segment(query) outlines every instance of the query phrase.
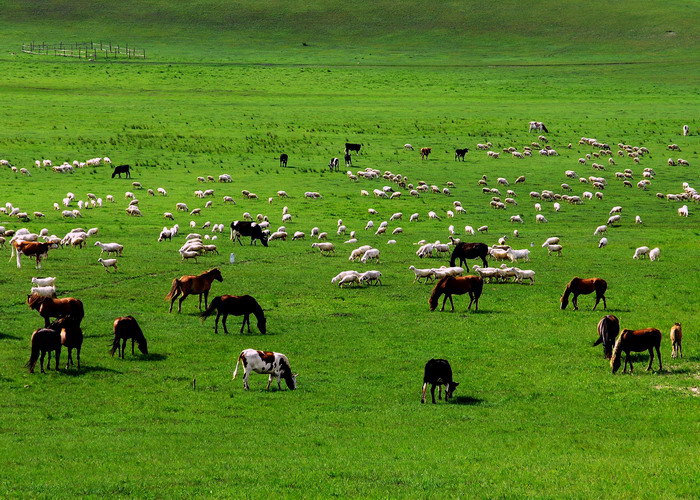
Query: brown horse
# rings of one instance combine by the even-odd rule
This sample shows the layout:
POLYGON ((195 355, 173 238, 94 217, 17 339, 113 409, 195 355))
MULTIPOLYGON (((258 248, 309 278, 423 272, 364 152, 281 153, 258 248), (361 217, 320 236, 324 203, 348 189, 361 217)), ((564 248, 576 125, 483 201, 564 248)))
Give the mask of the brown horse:
POLYGON ((244 316, 240 331, 241 335, 247 322, 248 328, 248 333, 250 333, 250 314, 254 314, 257 319, 257 324, 259 329, 262 334, 266 334, 266 319, 262 309, 254 297, 248 295, 240 296, 225 295, 214 298, 209 306, 205 311, 201 313, 202 321, 213 314, 216 309, 217 313, 215 324, 215 333, 218 333, 218 325, 220 316, 223 315, 222 323, 224 328, 225 333, 228 333, 226 321, 229 314, 237 316, 244 316))
POLYGON ((50 369, 51 353, 55 351, 55 370, 59 371, 59 363, 61 348, 61 338, 59 332, 53 329, 47 328, 42 328, 33 332, 31 339, 31 352, 30 357, 26 365, 29 369, 29 373, 34 373, 34 369, 37 361, 40 358, 41 373, 45 373, 44 366, 44 359, 47 352, 49 357, 46 369, 50 369))
POLYGON ((606 359, 610 359, 612 355, 613 346, 620 330, 620 326, 618 318, 613 315, 605 315, 599 322, 597 327, 599 338, 594 342, 593 347, 603 343, 604 355, 606 359))
POLYGON ((449 298, 452 308, 454 312, 454 305, 452 295, 460 295, 468 293, 470 298, 470 302, 467 308, 468 311, 473 303, 477 312, 478 308, 478 301, 483 289, 483 281, 480 276, 468 276, 446 277, 437 282, 433 290, 429 299, 430 310, 432 311, 436 309, 441 295, 445 294, 441 310, 443 312, 447 298, 449 298))
POLYGON ((215 279, 222 283, 223 279, 219 268, 214 268, 204 272, 197 276, 191 275, 187 275, 183 276, 179 279, 174 279, 172 285, 171 290, 165 298, 166 301, 170 299, 170 305, 169 312, 172 312, 173 304, 177 297, 181 295, 178 305, 178 312, 181 312, 181 305, 187 296, 191 294, 199 295, 199 310, 201 311, 202 294, 207 308, 208 296, 212 283, 215 279))
POLYGON ((636 330, 623 329, 617 340, 613 349, 612 357, 610 362, 613 374, 617 372, 621 364, 621 353, 625 352, 625 362, 623 372, 626 372, 628 361, 630 365, 630 372, 634 371, 630 355, 630 351, 639 352, 649 350, 649 363, 646 371, 651 370, 654 357, 653 351, 655 348, 659 362, 659 371, 662 371, 662 360, 660 350, 662 335, 658 329, 652 328, 646 328, 648 329, 636 330))
POLYGON ((83 340, 83 333, 78 322, 70 316, 59 319, 53 322, 49 328, 59 333, 61 344, 67 348, 68 354, 66 369, 74 364, 72 357, 72 350, 76 348, 77 369, 80 370, 80 356, 83 340))
POLYGON ((45 328, 49 327, 51 317, 57 318, 69 316, 76 321, 78 328, 84 316, 84 309, 81 301, 71 297, 56 299, 33 294, 28 296, 27 303, 30 309, 38 311, 45 321, 45 328))
POLYGON ((595 291, 596 295, 596 301, 593 309, 594 311, 602 298, 604 305, 604 309, 607 309, 605 294, 607 287, 607 283, 604 279, 598 278, 594 278, 582 279, 575 276, 567 285, 561 299, 561 309, 565 310, 569 302, 569 295, 573 294, 572 302, 574 310, 578 310, 577 299, 580 294, 589 294, 595 291))
POLYGON ((133 316, 117 317, 114 322, 114 339, 110 353, 112 357, 117 350, 119 352, 118 356, 124 360, 125 347, 128 339, 132 339, 132 355, 134 355, 134 342, 138 345, 139 350, 146 355, 148 354, 147 342, 140 327, 133 316))

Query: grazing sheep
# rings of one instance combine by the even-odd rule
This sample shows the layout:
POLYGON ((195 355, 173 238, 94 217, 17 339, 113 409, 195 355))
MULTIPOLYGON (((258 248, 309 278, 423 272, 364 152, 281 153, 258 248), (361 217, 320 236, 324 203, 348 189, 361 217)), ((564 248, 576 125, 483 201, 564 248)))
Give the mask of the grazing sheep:
POLYGON ((117 259, 111 258, 113 259, 106 259, 98 258, 98 262, 102 264, 105 270, 105 271, 109 272, 109 268, 111 267, 115 268, 114 269, 116 273, 118 269, 117 264, 117 259))
POLYGON ((367 250, 361 258, 361 262, 365 263, 369 261, 370 260, 372 260, 378 263, 379 262, 380 252, 378 249, 370 248, 371 249, 367 250))
POLYGON ((605 237, 604 237, 599 240, 598 248, 601 248, 607 246, 608 242, 607 238, 605 237))
POLYGON ((320 250, 320 254, 322 255, 326 255, 335 254, 335 248, 333 244, 329 242, 322 242, 320 243, 312 243, 311 247, 313 248, 317 248, 320 250))
POLYGON ((439 221, 442 219, 433 211, 429 211, 428 214, 428 218, 431 219, 435 219, 439 221))
POLYGON ((561 258, 562 254, 562 249, 563 249, 562 245, 554 244, 556 245, 547 245, 548 256, 549 255, 553 254, 551 253, 557 253, 561 258))
POLYGON ((515 250, 511 249, 506 251, 507 255, 511 262, 515 262, 521 260, 530 261, 529 255, 531 250, 525 249, 519 250, 515 250))
POLYGON ((539 223, 547 223, 548 221, 543 214, 536 214, 536 222, 539 223))
POLYGON ((594 236, 597 235, 607 232, 607 225, 602 225, 597 227, 593 234, 594 236))
POLYGON ((672 327, 670 333, 670 338, 672 345, 672 358, 683 357, 682 352, 682 327, 681 323, 675 323, 672 327))
POLYGON ((635 223, 637 224, 641 224, 643 223, 641 217, 638 215, 636 215, 635 218, 635 223))
MULTIPOLYGON (((479 226, 481 227, 477 228, 477 231, 481 233, 487 233, 489 228, 489 226, 485 225, 483 226, 479 226)), ((469 232, 466 230, 466 226, 465 228, 465 232, 469 232)), ((473 232, 469 234, 474 234, 473 232)))
POLYGON ((651 261, 655 261, 659 260, 660 256, 660 250, 657 246, 655 248, 649 251, 649 257, 651 261))
POLYGON ((116 243, 110 243, 104 244, 98 241, 93 245, 101 247, 100 257, 105 251, 109 257, 110 252, 120 256, 121 256, 123 251, 123 245, 116 243))
POLYGON ((688 217, 689 215, 688 206, 686 205, 684 205, 678 209, 678 215, 684 217, 688 217))
POLYGON ((43 297, 57 298, 56 290, 55 286, 51 285, 46 285, 48 286, 43 286, 31 287, 30 294, 37 295, 43 297))
POLYGON ((420 279, 424 279, 424 283, 434 278, 434 273, 432 269, 418 269, 413 266, 409 266, 409 270, 413 271, 414 275, 414 279, 413 283, 420 283, 420 279))
POLYGON ((619 223, 621 219, 621 216, 619 215, 614 215, 610 217, 609 218, 606 224, 609 226, 611 226, 615 224, 615 223, 619 223))
POLYGON ((365 284, 365 283, 369 284, 373 283, 376 285, 381 285, 381 279, 382 273, 376 270, 370 270, 363 273, 359 276, 358 280, 360 284, 365 284))
POLYGON ((293 234, 292 238, 293 242, 294 240, 305 239, 305 233, 301 231, 297 231, 293 234))
POLYGON ((633 259, 643 259, 646 255, 647 257, 650 250, 648 246, 641 246, 643 247, 638 247, 635 251, 634 256, 633 254, 633 259))

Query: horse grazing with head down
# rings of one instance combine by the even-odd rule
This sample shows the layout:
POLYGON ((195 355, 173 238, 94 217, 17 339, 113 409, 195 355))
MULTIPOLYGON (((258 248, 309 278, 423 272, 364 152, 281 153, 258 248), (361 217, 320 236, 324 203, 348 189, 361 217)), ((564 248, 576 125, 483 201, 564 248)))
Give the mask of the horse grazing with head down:
POLYGON ((27 296, 27 303, 30 309, 38 311, 45 321, 45 328, 50 327, 50 317, 59 318, 68 316, 72 318, 79 327, 84 315, 84 309, 81 301, 72 297, 62 298, 53 298, 40 296, 36 294, 32 294, 27 296))
POLYGON ((145 355, 148 355, 148 351, 147 342, 137 321, 131 316, 116 318, 113 325, 114 331, 114 338, 110 352, 112 357, 115 351, 118 351, 118 356, 124 360, 125 347, 128 339, 132 339, 132 355, 134 355, 134 342, 138 345, 139 350, 145 355))
POLYGON ((592 346, 596 346, 603 343, 604 355, 606 359, 610 359, 612 355, 612 352, 616 337, 618 336, 620 329, 619 319, 613 315, 605 315, 599 322, 597 326, 599 337, 592 346))
POLYGON ((223 283, 223 278, 218 268, 214 268, 203 272, 199 275, 185 275, 178 279, 173 280, 171 289, 164 299, 170 301, 170 305, 169 312, 172 312, 174 301, 180 296, 178 307, 178 312, 181 312, 181 305, 187 296, 191 294, 199 295, 199 308, 201 312, 202 295, 204 295, 205 309, 208 304, 208 294, 211 288, 212 282, 216 280, 223 283))
POLYGON ((569 295, 573 294, 572 303, 575 311, 578 309, 577 299, 579 295, 584 295, 596 292, 596 301, 593 309, 594 311, 602 298, 604 305, 604 309, 607 309, 605 294, 607 287, 607 283, 604 279, 598 278, 594 278, 582 279, 575 276, 567 285, 563 294, 560 300, 562 310, 566 309, 569 302, 569 295))
POLYGON ((59 333, 61 345, 66 347, 68 352, 67 359, 66 369, 70 368, 70 366, 74 364, 72 356, 72 350, 76 348, 77 369, 80 370, 80 354, 84 336, 79 322, 69 316, 60 318, 52 323, 49 328, 59 333))
POLYGON ((628 361, 630 365, 630 372, 634 371, 630 355, 630 351, 639 352, 648 350, 649 354, 649 363, 647 367, 647 371, 651 370, 654 357, 653 351, 655 348, 659 362, 659 371, 662 371, 662 360, 660 350, 662 335, 658 329, 652 328, 636 330, 623 329, 614 346, 610 362, 613 374, 617 372, 621 364, 621 353, 625 352, 625 362, 623 372, 626 372, 628 361))
POLYGON ((254 314, 257 319, 257 324, 259 329, 262 334, 266 334, 266 319, 263 310, 255 298, 249 295, 240 296, 224 295, 215 297, 212 302, 206 310, 200 314, 202 321, 213 314, 215 310, 217 313, 215 321, 215 333, 218 333, 219 318, 223 315, 222 323, 224 328, 224 332, 228 334, 226 323, 227 318, 229 314, 237 316, 244 316, 240 331, 242 335, 244 326, 248 324, 248 333, 250 333, 250 314, 254 314))
POLYGON ((429 299, 430 311, 435 310, 438 304, 440 296, 444 295, 441 311, 443 311, 445 306, 446 301, 449 297, 453 312, 454 306, 452 295, 461 295, 467 293, 469 294, 470 300, 467 310, 469 310, 473 302, 476 312, 478 309, 478 302, 483 289, 483 279, 478 276, 462 276, 452 277, 444 277, 436 284, 429 299))
POLYGON ((488 255, 489 246, 484 243, 468 243, 464 242, 456 245, 452 253, 450 261, 450 266, 455 267, 458 258, 460 262, 460 266, 467 267, 466 259, 472 259, 481 258, 483 267, 489 267, 485 257, 488 255))

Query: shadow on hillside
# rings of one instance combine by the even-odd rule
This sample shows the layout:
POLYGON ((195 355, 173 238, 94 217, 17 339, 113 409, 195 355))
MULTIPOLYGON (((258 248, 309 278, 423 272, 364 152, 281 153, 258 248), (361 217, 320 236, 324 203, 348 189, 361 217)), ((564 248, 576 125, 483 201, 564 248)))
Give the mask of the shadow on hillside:
POLYGON ((112 369, 104 367, 98 366, 82 366, 79 370, 74 367, 67 369, 61 369, 61 374, 69 376, 79 376, 84 375, 90 373, 97 373, 101 372, 108 373, 122 374, 122 372, 112 369))
POLYGON ((482 404, 484 400, 478 398, 474 398, 469 396, 455 396, 451 402, 451 404, 475 406, 482 404))

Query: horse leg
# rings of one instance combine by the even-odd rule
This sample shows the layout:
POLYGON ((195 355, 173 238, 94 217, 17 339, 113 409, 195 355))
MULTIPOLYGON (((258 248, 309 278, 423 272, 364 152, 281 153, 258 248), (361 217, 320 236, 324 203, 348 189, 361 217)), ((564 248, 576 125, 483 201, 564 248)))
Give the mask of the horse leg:
POLYGON ((48 328, 50 326, 50 322, 49 318, 51 318, 47 315, 48 316, 44 316, 45 326, 44 328, 48 328))
MULTIPOLYGON (((183 292, 182 298, 181 296, 178 303, 178 312, 181 313, 181 306, 183 301, 185 300, 186 296, 183 292)), ((201 310, 201 307, 200 308, 201 310)))
POLYGON ((131 345, 132 349, 132 356, 135 355, 135 351, 134 348, 135 344, 135 340, 132 336, 132 341, 131 345))
MULTIPOLYGON (((45 351, 41 351, 40 359, 40 363, 41 373, 46 373, 44 369, 44 361, 46 353, 45 351)), ((47 369, 50 369, 50 357, 47 365, 47 369)))
POLYGON ((126 349, 127 339, 125 338, 122 339, 121 352, 120 350, 121 359, 124 359, 125 355, 125 347, 126 349))
POLYGON ((435 385, 433 384, 431 384, 431 389, 432 403, 435 404, 436 404, 435 395, 435 385))
POLYGON ((442 384, 439 384, 438 387, 438 400, 442 400, 442 384))
POLYGON ((652 368, 653 360, 654 358, 653 347, 651 347, 648 349, 649 353, 649 363, 647 367, 646 371, 650 371, 652 368))
POLYGON ((446 302, 448 296, 447 295, 446 293, 443 298, 443 302, 442 306, 441 311, 444 311, 444 309, 446 302))
POLYGON ((227 324, 226 324, 228 316, 228 313, 224 312, 223 315, 222 323, 224 328, 224 332, 227 334, 229 333, 227 329, 227 324))
POLYGON ((61 348, 60 346, 56 351, 55 370, 58 372, 60 369, 59 364, 60 358, 61 348))
POLYGON ((602 298, 604 305, 604 310, 608 309, 607 308, 606 299, 604 293, 601 298, 602 298))
POLYGON ((217 315, 215 321, 215 334, 218 334, 218 329, 219 319, 221 315, 221 312, 217 311, 217 315))
POLYGON ((470 299, 470 301, 467 308, 467 311, 469 311, 471 307, 473 302, 474 302, 474 296, 473 292, 469 292, 468 294, 470 299))
POLYGON ((248 366, 246 366, 245 369, 243 379, 243 385, 245 390, 249 390, 248 378, 250 373, 250 370, 248 366))
POLYGON ((72 348, 68 347, 67 350, 68 351, 67 358, 66 370, 68 370, 69 369, 72 362, 72 348))
POLYGON ((171 299, 170 305, 169 312, 172 312, 172 309, 175 301, 180 295, 180 291, 178 290, 176 290, 171 299))
MULTIPOLYGON (((243 330, 246 323, 246 320, 248 317, 249 316, 244 314, 243 319, 240 330, 239 334, 243 334, 243 330)), ((248 327, 248 333, 250 333, 250 329, 248 327)))
MULTIPOLYGON (((207 289, 204 293, 205 309, 208 307, 208 295, 209 291, 207 289)), ((201 309, 201 303, 200 305, 200 311, 201 309)))
POLYGON ((595 311, 596 308, 600 301, 600 297, 597 293, 596 296, 596 300, 594 306, 592 310, 595 311))
POLYGON ((451 304, 451 309, 454 313, 455 308, 454 306, 453 299, 452 295, 449 295, 449 297, 451 304))
POLYGON ((77 347, 76 350, 77 365, 77 369, 80 370, 80 355, 81 347, 77 347))
POLYGON ((657 354, 657 355, 659 362, 659 372, 663 371, 662 370, 662 360, 660 350, 660 345, 655 346, 655 347, 657 354))
POLYGON ((574 294, 572 299, 572 303, 574 308, 574 310, 578 310, 577 299, 578 299, 578 295, 576 294, 574 294))
POLYGON ((250 314, 246 314, 244 318, 244 321, 247 322, 247 330, 249 334, 251 333, 250 326, 250 314))

